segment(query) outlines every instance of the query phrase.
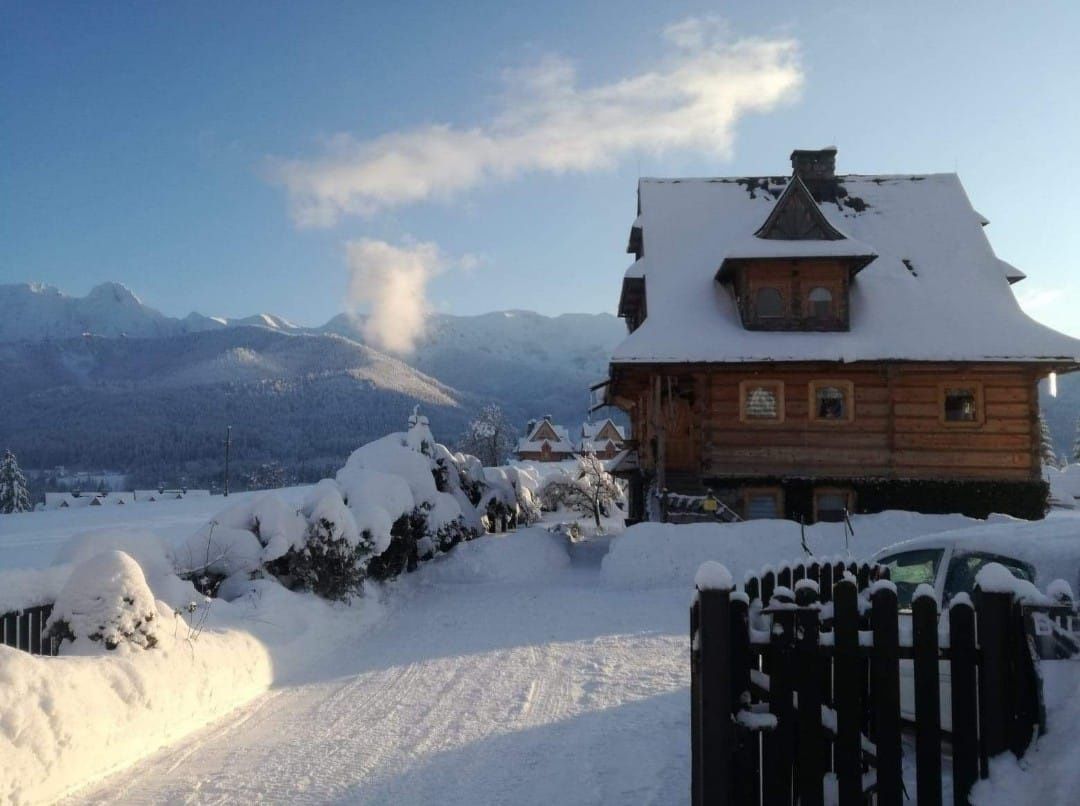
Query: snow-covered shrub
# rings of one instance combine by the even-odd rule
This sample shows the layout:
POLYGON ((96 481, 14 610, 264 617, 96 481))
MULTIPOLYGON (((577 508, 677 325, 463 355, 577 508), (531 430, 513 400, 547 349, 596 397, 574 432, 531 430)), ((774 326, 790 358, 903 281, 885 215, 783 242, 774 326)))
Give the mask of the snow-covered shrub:
POLYGON ((151 583, 175 573, 175 560, 172 546, 158 535, 146 529, 113 526, 79 533, 73 536, 58 549, 53 559, 53 565, 75 565, 80 564, 103 552, 111 550, 122 551, 130 556, 139 564, 144 574, 151 583))
POLYGON ((124 647, 151 649, 157 644, 157 604, 138 563, 129 554, 113 550, 100 553, 76 565, 56 601, 48 623, 49 634, 69 642, 67 651, 77 654, 91 654, 95 652, 94 644, 99 644, 109 651, 124 647))
POLYGON ((209 596, 215 596, 224 580, 234 575, 249 575, 260 569, 264 559, 264 548, 254 533, 246 529, 224 525, 215 518, 193 534, 177 548, 176 557, 177 575, 183 579, 191 581, 199 592, 209 596))
POLYGON ((576 472, 553 475, 547 479, 541 492, 541 498, 545 509, 556 511, 564 508, 593 517, 597 527, 601 527, 601 518, 610 514, 614 506, 623 499, 623 493, 617 482, 605 469, 602 461, 590 454, 580 459, 576 472))

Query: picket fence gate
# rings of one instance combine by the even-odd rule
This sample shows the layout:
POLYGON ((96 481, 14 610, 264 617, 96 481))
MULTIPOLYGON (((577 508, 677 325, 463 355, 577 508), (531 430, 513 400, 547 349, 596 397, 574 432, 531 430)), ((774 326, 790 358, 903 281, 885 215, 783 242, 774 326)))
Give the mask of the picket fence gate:
POLYGON ((882 566, 813 562, 748 578, 741 591, 699 587, 691 612, 691 683, 692 803, 696 806, 824 804, 827 786, 840 804, 900 804, 905 798, 929 806, 943 803, 939 661, 947 661, 951 672, 951 759, 954 804, 965 804, 974 782, 987 775, 987 759, 1008 749, 1021 756, 1036 733, 1046 730, 1040 684, 1029 634, 1031 606, 1015 603, 1011 594, 976 591, 974 597, 956 596, 947 612, 948 632, 940 624, 938 605, 933 595, 914 598, 910 629, 902 630, 896 591, 882 566), (915 792, 906 792, 903 779, 900 660, 913 661, 915 792))

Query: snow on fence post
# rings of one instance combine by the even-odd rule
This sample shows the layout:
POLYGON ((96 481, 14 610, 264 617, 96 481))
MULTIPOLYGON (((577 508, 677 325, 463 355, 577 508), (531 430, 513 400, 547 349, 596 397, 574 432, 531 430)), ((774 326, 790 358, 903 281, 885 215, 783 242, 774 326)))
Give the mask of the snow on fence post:
POLYGON ((699 725, 700 751, 697 756, 701 768, 693 773, 699 780, 701 803, 722 806, 729 802, 731 790, 731 764, 733 744, 731 650, 731 593, 734 586, 730 574, 723 565, 710 561, 702 564, 695 577, 699 607, 698 640, 700 686, 699 725))
MULTIPOLYGON (((871 663, 871 682, 874 736, 877 753, 877 803, 881 806, 901 806, 903 790, 902 775, 899 658, 899 625, 897 591, 892 581, 880 580, 870 586, 873 651, 871 663)), ((860 580, 869 579, 870 569, 865 564, 860 570, 860 580)))
POLYGON ((915 592, 912 604, 912 630, 916 737, 916 783, 917 803, 927 806, 940 806, 942 802, 939 649, 938 632, 939 616, 937 602, 933 589, 924 583, 915 592))
POLYGON ((954 597, 949 606, 951 709, 954 806, 967 806, 969 793, 979 776, 979 741, 976 731, 978 707, 976 683, 977 653, 975 631, 975 615, 970 598, 964 594, 954 597))
POLYGON ((854 806, 865 802, 863 791, 861 753, 863 702, 862 672, 863 662, 860 652, 858 598, 856 582, 841 575, 834 587, 835 692, 837 719, 837 736, 835 744, 836 772, 839 783, 839 806, 854 806))

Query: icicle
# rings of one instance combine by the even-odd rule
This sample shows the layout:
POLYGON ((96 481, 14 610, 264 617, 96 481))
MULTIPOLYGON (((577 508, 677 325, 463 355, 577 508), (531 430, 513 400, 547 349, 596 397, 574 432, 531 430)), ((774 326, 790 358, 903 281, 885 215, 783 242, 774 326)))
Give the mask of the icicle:
POLYGON ((1049 388, 1049 392, 1050 396, 1056 398, 1057 396, 1057 376, 1056 372, 1051 372, 1048 377, 1049 388))

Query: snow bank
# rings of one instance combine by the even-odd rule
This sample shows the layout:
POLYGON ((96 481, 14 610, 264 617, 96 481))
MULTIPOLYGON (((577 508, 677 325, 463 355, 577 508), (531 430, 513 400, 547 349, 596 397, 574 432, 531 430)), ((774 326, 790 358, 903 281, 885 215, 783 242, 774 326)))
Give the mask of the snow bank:
POLYGON ((123 552, 133 557, 148 579, 156 579, 175 573, 175 563, 172 547, 157 534, 145 528, 117 528, 113 527, 82 532, 73 536, 56 551, 54 565, 75 565, 85 562, 95 556, 111 550, 123 552))
POLYGON ((1020 762, 1008 752, 990 760, 990 778, 977 782, 971 793, 971 801, 978 806, 1014 806, 1018 804, 1063 804, 1075 801, 1080 787, 1080 767, 1076 758, 1077 748, 1080 744, 1080 664, 1076 661, 1047 661, 1040 664, 1047 708, 1047 732, 1020 762))
MULTIPOLYGON (((788 563, 807 557, 801 546, 802 532, 799 524, 783 520, 759 520, 728 524, 712 523, 679 525, 654 523, 636 524, 614 539, 602 566, 605 579, 611 584, 623 587, 692 586, 696 569, 709 560, 721 562, 737 579, 749 572, 757 572, 763 565, 788 563)), ((967 528, 988 523, 959 515, 925 515, 909 512, 891 511, 852 518, 855 536, 846 541, 843 523, 820 523, 805 529, 807 544, 816 557, 850 554, 857 559, 866 559, 880 549, 903 539, 947 529, 967 528)), ((995 516, 995 520, 1012 520, 995 516)))
POLYGON ((454 583, 521 583, 545 580, 566 570, 571 563, 566 540, 542 528, 536 527, 498 535, 492 534, 458 545, 453 552, 421 567, 424 579, 435 582, 454 583))

